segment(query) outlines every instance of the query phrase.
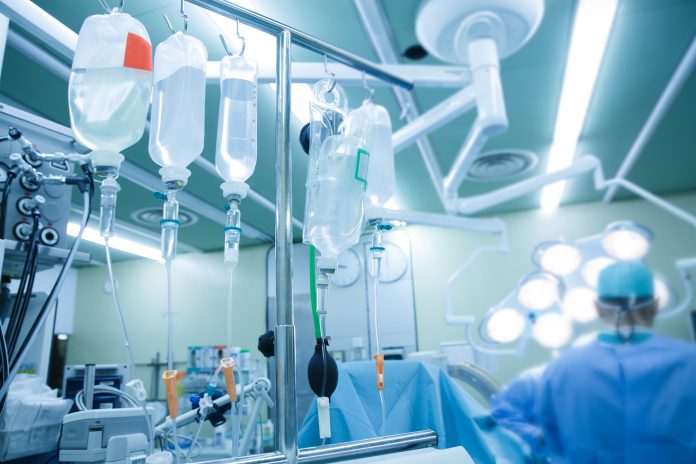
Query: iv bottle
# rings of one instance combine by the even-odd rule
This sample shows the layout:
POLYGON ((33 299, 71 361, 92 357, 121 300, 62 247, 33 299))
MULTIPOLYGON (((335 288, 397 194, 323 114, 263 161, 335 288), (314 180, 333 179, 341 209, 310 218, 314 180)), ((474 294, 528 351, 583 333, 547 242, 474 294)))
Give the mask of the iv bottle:
POLYGON ((365 138, 365 147, 370 154, 370 165, 367 176, 367 184, 364 203, 366 208, 382 207, 395 194, 396 186, 393 143, 392 145, 392 127, 389 114, 384 107, 366 100, 361 107, 350 113, 353 121, 353 129, 361 132, 365 138))
POLYGON ((339 133, 328 138, 323 143, 316 162, 316 169, 309 172, 307 186, 307 208, 305 213, 304 242, 313 244, 320 252, 322 257, 335 258, 358 242, 362 230, 363 216, 363 196, 367 182, 367 175, 369 156, 358 137, 339 133))
POLYGON ((95 152, 108 152, 117 154, 137 142, 143 134, 150 102, 152 79, 152 55, 150 39, 143 25, 126 13, 114 12, 110 14, 89 16, 84 22, 80 30, 71 72, 68 91, 71 126, 78 141, 95 152))
POLYGON ((216 152, 216 168, 221 177, 227 182, 244 183, 254 172, 257 156, 257 63, 243 56, 225 56, 220 62, 220 84, 221 90, 219 110, 216 152))
POLYGON ((202 42, 195 38, 181 32, 176 32, 158 45, 155 52, 154 83, 149 142, 149 153, 153 161, 164 168, 160 172, 165 180, 170 179, 186 181, 189 173, 185 168, 201 154, 204 144, 204 134, 205 98, 207 51, 202 42))

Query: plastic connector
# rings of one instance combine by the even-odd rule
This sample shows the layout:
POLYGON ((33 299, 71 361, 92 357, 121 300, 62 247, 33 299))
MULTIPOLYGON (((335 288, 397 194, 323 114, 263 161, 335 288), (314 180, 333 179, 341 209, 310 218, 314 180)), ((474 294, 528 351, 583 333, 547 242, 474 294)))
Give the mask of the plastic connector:
POLYGON ((167 370, 163 372, 162 378, 165 384, 166 391, 167 403, 169 415, 171 419, 175 419, 178 415, 178 397, 176 387, 177 370, 167 370))
POLYGON ((318 397, 317 400, 317 413, 319 429, 319 435, 320 439, 326 439, 331 438, 330 406, 330 402, 328 397, 318 397))
POLYGON ((235 379, 233 370, 236 364, 233 358, 227 357, 220 360, 223 376, 225 380, 227 391, 231 402, 237 402, 237 392, 235 379))
POLYGON ((145 388, 144 384, 141 379, 136 378, 126 383, 126 387, 128 392, 137 399, 142 402, 146 400, 147 396, 147 392, 145 388))
POLYGON ((376 363, 376 379, 378 391, 382 391, 384 387, 384 354, 377 354, 373 356, 376 363))

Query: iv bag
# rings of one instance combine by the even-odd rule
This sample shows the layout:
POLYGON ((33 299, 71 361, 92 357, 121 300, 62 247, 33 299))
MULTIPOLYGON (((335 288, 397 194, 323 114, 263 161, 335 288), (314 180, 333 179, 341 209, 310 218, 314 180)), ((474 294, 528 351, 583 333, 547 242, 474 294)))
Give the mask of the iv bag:
POLYGON ((392 128, 389 114, 383 106, 375 104, 366 100, 361 107, 351 112, 349 119, 351 124, 346 129, 346 133, 365 138, 365 148, 370 154, 370 163, 367 178, 367 184, 364 201, 365 207, 381 207, 395 194, 396 186, 394 159, 394 153, 392 141, 392 128))
POLYGON ((202 42, 192 36, 177 32, 158 45, 155 52, 154 82, 149 143, 149 153, 153 161, 164 168, 161 172, 164 177, 172 176, 178 179, 183 175, 185 180, 189 173, 184 169, 201 154, 204 144, 204 123, 207 51, 202 42))
POLYGON ((221 90, 218 123, 216 151, 216 168, 221 177, 227 182, 235 182, 244 183, 253 174, 257 159, 257 63, 243 56, 225 56, 220 62, 220 86, 221 90))
POLYGON ((69 105, 71 126, 78 141, 90 149, 117 153, 134 144, 142 137, 150 101, 152 80, 152 53, 150 39, 143 25, 126 13, 110 13, 112 14, 90 16, 84 22, 80 30, 69 82, 69 105))
POLYGON ((361 138, 339 132, 333 136, 335 117, 342 114, 340 105, 346 105, 345 95, 338 86, 332 90, 340 89, 333 101, 328 99, 327 87, 320 82, 315 87, 315 99, 310 106, 312 110, 310 157, 307 185, 307 193, 303 237, 304 243, 310 243, 318 249, 323 257, 335 258, 358 242, 362 230, 363 214, 363 196, 367 182, 367 174, 370 155, 365 149, 361 138), (317 151, 316 141, 327 134, 317 151))

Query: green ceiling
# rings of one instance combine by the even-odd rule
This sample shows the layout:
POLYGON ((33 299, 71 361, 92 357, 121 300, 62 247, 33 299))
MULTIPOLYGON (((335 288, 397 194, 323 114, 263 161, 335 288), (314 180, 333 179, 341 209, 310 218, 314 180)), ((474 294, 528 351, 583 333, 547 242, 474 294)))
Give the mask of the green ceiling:
MULTIPOLYGON (((601 159, 607 175, 614 175, 696 32, 696 0, 622 0, 580 141, 578 154, 593 153, 601 159)), ((576 1, 570 0, 547 0, 545 17, 535 36, 522 50, 502 63, 502 76, 510 125, 509 132, 489 142, 484 149, 515 148, 531 150, 541 157, 535 173, 542 173, 554 125, 576 1)), ((692 75, 629 176, 644 187, 659 194, 696 188, 695 132, 696 77, 692 75)), ((351 0, 307 0, 287 1, 253 0, 260 12, 371 60, 377 59, 351 0)), ((67 84, 11 49, 7 51, 0 84, 0 92, 55 121, 68 125, 67 84)), ((398 203, 404 208, 431 211, 442 211, 415 145, 397 154, 398 203)), ((275 169, 274 138, 275 105, 273 92, 266 85, 259 93, 259 158, 256 171, 249 184, 273 202, 275 169)), ((177 15, 179 0, 128 0, 124 10, 144 22, 155 45, 169 34, 160 15, 166 12, 174 19, 177 15)), ((456 119, 429 136, 443 172, 450 168, 473 118, 473 113, 456 119)), ((382 0, 400 50, 417 42, 413 28, 419 0, 382 0)), ((97 0, 35 0, 39 6, 77 32, 86 16, 103 12, 97 0)), ((197 224, 181 230, 180 240, 205 251, 222 248, 221 226, 203 218, 197 224)), ((294 217, 303 218, 306 157, 296 141, 301 124, 295 120, 292 127, 293 161, 294 217)), ((199 8, 189 5, 190 33, 202 39, 208 47, 211 60, 223 56, 215 28, 199 8)), ((219 208, 223 206, 218 180, 194 165, 187 191, 219 208)), ((126 181, 119 200, 119 220, 129 221, 132 210, 160 204, 148 191, 126 181)), ((203 155, 213 162, 219 93, 216 86, 207 86, 206 144, 203 155)), ((273 236, 274 215, 248 199, 242 205, 243 220, 273 236)), ((571 182, 564 202, 596 201, 601 195, 593 190, 588 178, 571 182)), ((414 89, 414 95, 422 111, 428 109, 451 94, 454 90, 414 89)), ((158 172, 147 153, 146 139, 124 153, 131 161, 153 173, 158 172)), ((390 109, 395 129, 402 125, 396 101, 388 89, 377 89, 375 100, 390 109)), ((538 192, 495 209, 492 213, 538 207, 538 192)), ((504 185, 500 183, 468 183, 461 188, 461 195, 477 194, 504 185)), ((348 88, 354 107, 366 96, 364 88, 348 88)), ((318 61, 322 58, 295 48, 294 59, 318 61)), ((426 58, 425 63, 438 63, 434 58, 426 58)))

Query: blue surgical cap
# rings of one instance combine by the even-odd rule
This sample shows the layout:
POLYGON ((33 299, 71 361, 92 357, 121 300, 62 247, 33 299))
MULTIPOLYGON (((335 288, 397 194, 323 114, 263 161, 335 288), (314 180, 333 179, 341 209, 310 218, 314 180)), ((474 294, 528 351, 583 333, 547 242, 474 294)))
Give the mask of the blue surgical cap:
POLYGON ((651 270, 642 264, 633 262, 619 262, 610 265, 603 269, 599 275, 598 292, 599 299, 618 298, 654 298, 654 293, 653 274, 651 270))

